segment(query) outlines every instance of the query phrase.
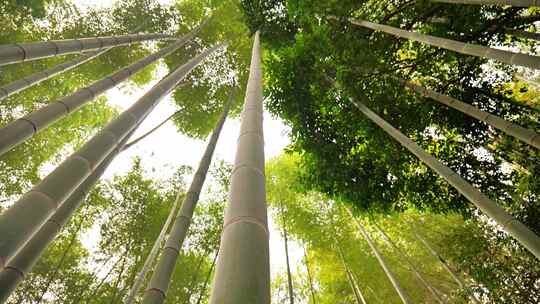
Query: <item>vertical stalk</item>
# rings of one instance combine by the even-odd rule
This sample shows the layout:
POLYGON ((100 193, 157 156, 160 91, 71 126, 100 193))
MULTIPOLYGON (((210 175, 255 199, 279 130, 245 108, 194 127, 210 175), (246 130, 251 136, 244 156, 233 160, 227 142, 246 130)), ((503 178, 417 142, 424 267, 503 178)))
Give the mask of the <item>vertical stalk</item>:
MULTIPOLYGON (((146 304, 153 303, 153 304, 162 303, 165 299, 166 294, 183 242, 187 234, 196 205, 208 171, 217 142, 231 105, 233 101, 233 94, 231 93, 229 100, 225 106, 222 114, 212 134, 189 189, 181 206, 157 265, 150 281, 144 295, 142 303, 146 304)), ((178 191, 177 200, 181 199, 181 193, 178 191)))
POLYGON ((352 101, 357 108, 372 121, 384 130, 388 134, 415 155, 425 164, 436 172, 490 218, 502 227, 506 232, 517 240, 522 245, 538 258, 540 258, 540 237, 519 221, 506 212, 506 210, 498 205, 461 177, 434 157, 429 154, 418 145, 360 102, 352 101))
POLYGON ((411 260, 409 256, 399 248, 395 242, 387 235, 385 231, 380 228, 376 223, 374 226, 378 232, 382 234, 385 239, 400 256, 409 266, 419 280, 424 286, 433 296, 440 304, 444 304, 445 302, 443 300, 435 290, 433 286, 431 286, 417 270, 417 268, 411 260))
POLYGON ((283 225, 283 231, 284 245, 286 261, 287 274, 288 282, 288 286, 289 300, 290 304, 294 304, 294 295, 292 277, 290 267, 289 253, 288 246, 288 240, 287 231, 284 213, 283 212, 283 206, 281 202, 280 207, 280 211, 282 219, 283 225))
POLYGON ((225 215, 224 225, 212 291, 209 303, 214 304, 237 304, 241 303, 260 304, 270 304, 270 279, 268 231, 264 168, 263 110, 262 95, 262 76, 260 50, 259 32, 255 32, 249 79, 247 87, 234 168, 232 172, 229 201, 225 215))
POLYGON ((356 283, 345 260, 341 247, 337 243, 336 245, 340 258, 341 261, 347 276, 348 281, 355 296, 356 302, 358 304, 367 304, 364 297, 356 283))
POLYGON ((216 250, 211 267, 208 272, 207 276, 202 289, 200 291, 199 296, 197 300, 196 304, 200 304, 206 290, 208 284, 210 280, 211 275, 215 267, 216 262, 218 255, 219 250, 216 250))
POLYGON ((159 102, 175 88, 178 83, 207 57, 221 46, 217 46, 206 50, 164 78, 127 110, 111 122, 99 133, 72 155, 34 187, 0 215, 0 267, 3 267, 6 263, 31 237, 43 224, 64 202, 88 176, 90 176, 109 154, 112 151, 120 147, 121 143, 126 136, 140 124, 159 102))
POLYGON ((394 288, 398 294, 401 300, 405 304, 411 304, 412 302, 409 297, 407 293, 402 289, 397 279, 393 273, 389 268, 386 263, 384 259, 378 250, 367 232, 357 219, 355 218, 350 210, 346 208, 346 209, 349 214, 351 218, 355 223, 377 259, 394 288))

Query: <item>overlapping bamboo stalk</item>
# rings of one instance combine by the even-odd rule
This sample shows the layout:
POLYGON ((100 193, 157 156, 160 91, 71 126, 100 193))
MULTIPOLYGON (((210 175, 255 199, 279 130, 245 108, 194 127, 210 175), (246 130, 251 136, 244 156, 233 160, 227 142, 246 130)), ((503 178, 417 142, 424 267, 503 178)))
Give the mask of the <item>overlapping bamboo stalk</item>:
POLYGON ((136 297, 143 283, 146 276, 154 262, 165 238, 166 234, 175 215, 179 199, 178 197, 177 197, 165 222, 162 227, 162 229, 155 242, 141 269, 136 278, 127 296, 124 301, 125 304, 130 304, 134 303, 136 297))
POLYGON ((54 66, 54 67, 41 71, 35 73, 31 75, 15 81, 4 86, 0 87, 0 101, 12 95, 29 88, 53 77, 64 72, 66 72, 99 56, 111 49, 106 49, 99 51, 93 51, 82 55, 74 59, 54 66))
POLYGON ((357 219, 353 216, 352 212, 348 209, 346 209, 349 214, 351 218, 357 226, 360 232, 368 244, 370 248, 380 264, 395 290, 404 304, 411 304, 412 302, 409 296, 399 283, 393 272, 391 271, 383 257, 371 239, 368 233, 357 219))
POLYGON ((112 150, 118 148, 123 139, 146 117, 159 102, 163 98, 173 90, 179 82, 209 55, 222 46, 216 46, 206 50, 186 63, 164 78, 127 110, 111 122, 99 133, 72 155, 34 187, 0 215, 0 268, 6 263, 62 204, 77 187, 93 172, 112 150))
POLYGON ((262 79, 259 32, 255 32, 252 52, 250 72, 245 99, 234 167, 231 178, 229 201, 225 215, 223 232, 221 237, 220 250, 209 304, 236 304, 240 303, 261 304, 270 304, 269 242, 268 233, 264 167, 265 160, 264 155, 262 79))
MULTIPOLYGON (((24 278, 25 275, 30 272, 33 267, 47 247, 56 237, 64 226, 79 207, 93 186, 100 178, 119 151, 120 150, 116 149, 110 153, 107 157, 96 169, 92 174, 85 179, 69 197, 41 227, 31 238, 0 271, 0 303, 4 303, 10 295, 24 278)), ((122 141, 121 146, 127 141, 133 132, 127 136, 122 141)))
POLYGON ((172 53, 184 45, 194 37, 201 27, 199 26, 192 31, 175 42, 159 51, 144 58, 139 61, 124 68, 102 79, 95 82, 89 86, 78 90, 70 95, 50 103, 44 107, 14 121, 0 129, 0 156, 47 127, 61 118, 77 110, 88 102, 103 93, 119 84, 159 59, 172 53))
POLYGON ((398 79, 403 85, 417 92, 423 96, 428 97, 439 102, 486 123, 532 146, 536 148, 540 149, 540 134, 532 130, 527 129, 513 123, 505 120, 497 116, 481 110, 473 106, 459 100, 413 83, 398 79))
POLYGON ((350 22, 355 25, 377 31, 381 31, 394 36, 424 43, 437 47, 446 49, 463 54, 496 60, 504 63, 532 68, 533 69, 540 69, 540 57, 526 54, 516 53, 508 51, 496 49, 480 45, 462 42, 409 31, 386 25, 374 23, 368 21, 349 19, 350 22))
POLYGON ((421 160, 429 167, 439 174, 443 178, 490 218, 498 224, 509 234, 538 258, 540 258, 540 237, 523 224, 517 220, 498 205, 441 162, 426 152, 419 146, 372 111, 363 104, 356 101, 352 101, 355 106, 366 116, 421 160))
POLYGON ((55 41, 34 42, 28 43, 17 43, 4 45, 0 45, 0 66, 19 62, 28 61, 50 57, 60 55, 76 53, 87 51, 101 50, 116 46, 129 45, 137 42, 161 39, 169 39, 173 37, 165 34, 131 34, 127 35, 87 38, 61 40, 55 41))
MULTIPOLYGON (((154 304, 163 303, 168 289, 183 242, 188 232, 192 217, 198 202, 199 196, 203 186, 219 136, 229 112, 230 107, 233 100, 232 93, 216 126, 213 131, 197 170, 187 193, 186 194, 161 254, 160 258, 145 292, 142 303, 145 304, 154 304)), ((179 192, 176 201, 182 199, 179 192)))

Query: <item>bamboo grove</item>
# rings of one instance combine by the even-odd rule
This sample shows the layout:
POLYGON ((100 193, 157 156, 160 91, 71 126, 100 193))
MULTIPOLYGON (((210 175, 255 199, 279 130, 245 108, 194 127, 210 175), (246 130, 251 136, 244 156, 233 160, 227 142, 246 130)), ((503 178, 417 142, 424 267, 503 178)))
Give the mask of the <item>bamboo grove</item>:
MULTIPOLYGON (((0 4, 0 13, 6 13, 6 34, 0 36, 0 122, 0 192, 0 303, 264 303, 537 303, 540 299, 539 152, 540 86, 537 81, 540 65, 537 24, 540 20, 540 1, 387 1, 243 0, 209 1, 177 0, 168 7, 151 0, 122 0, 111 9, 83 14, 63 1, 0 4), (136 158, 128 175, 104 182, 104 177, 121 156, 141 145, 168 122, 184 135, 208 141, 195 172, 181 167, 166 183, 144 178, 140 163, 153 160, 136 158), (266 162, 265 151, 265 110, 278 117, 290 128, 290 143, 284 154, 266 162), (211 164, 229 115, 240 121, 233 166, 211 164), (115 89, 135 85, 149 87, 119 114, 107 108, 106 101, 115 89), (278 224, 284 243, 286 274, 282 278, 272 270, 273 224, 278 224), (175 112, 139 138, 132 138, 165 99, 174 101, 175 112), (89 240, 99 229, 98 250, 88 254, 80 240, 84 230, 89 240), (209 200, 204 190, 220 183, 220 192, 209 200), (63 271, 69 271, 65 283, 56 284, 63 271), (89 262, 79 264, 86 254, 89 262)), ((177 158, 185 157, 185 151, 174 151, 177 158)))

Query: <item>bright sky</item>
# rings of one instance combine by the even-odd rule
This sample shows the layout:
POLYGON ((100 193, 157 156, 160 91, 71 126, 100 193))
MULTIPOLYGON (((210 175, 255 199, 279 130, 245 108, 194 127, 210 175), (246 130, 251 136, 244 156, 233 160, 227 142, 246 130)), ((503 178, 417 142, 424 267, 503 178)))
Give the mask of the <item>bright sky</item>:
MULTIPOLYGON (((169 121, 150 136, 117 157, 106 172, 103 178, 110 178, 116 174, 123 174, 129 171, 134 157, 140 157, 143 165, 152 176, 157 178, 170 176, 180 165, 187 165, 196 168, 206 146, 206 141, 195 140, 177 132, 176 127, 169 121)), ((265 155, 267 160, 281 153, 283 149, 290 141, 287 135, 287 129, 281 121, 272 117, 265 111, 264 117, 265 155)), ((236 148, 236 143, 239 132, 240 121, 228 119, 225 124, 219 139, 214 156, 214 161, 221 159, 233 164, 236 148)), ((166 68, 161 65, 154 81, 142 88, 138 89, 129 88, 129 90, 114 88, 106 94, 110 103, 122 110, 127 108, 132 104, 158 81, 166 72, 166 68)), ((283 240, 269 213, 270 237, 270 253, 272 277, 286 270, 283 240)), ((172 98, 168 95, 154 110, 147 118, 137 131, 132 138, 136 138, 152 128, 176 111, 172 98)), ((292 271, 301 266, 303 250, 297 243, 289 241, 289 247, 292 271)), ((104 8, 112 5, 111 0, 76 0, 75 3, 82 8, 89 7, 99 7, 104 8)), ((97 244, 97 240, 88 241, 88 246, 93 247, 97 244)), ((164 4, 170 4, 174 0, 159 0, 164 4)), ((88 235, 96 235, 94 232, 88 235)))

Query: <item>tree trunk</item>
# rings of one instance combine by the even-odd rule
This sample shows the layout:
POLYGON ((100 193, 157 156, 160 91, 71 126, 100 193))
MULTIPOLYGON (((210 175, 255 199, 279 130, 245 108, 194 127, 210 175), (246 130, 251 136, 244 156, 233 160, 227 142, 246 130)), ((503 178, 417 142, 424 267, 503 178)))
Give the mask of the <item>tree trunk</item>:
POLYGON ((448 264, 433 248, 428 242, 417 233, 415 228, 412 226, 414 236, 427 248, 431 255, 432 255, 441 262, 441 264, 443 267, 450 275, 454 280, 462 289, 465 288, 470 295, 471 300, 476 304, 480 304, 479 300, 474 294, 474 293, 469 291, 465 283, 459 276, 448 264))
POLYGON ((354 295, 357 304, 367 304, 363 295, 360 290, 349 269, 344 257, 343 253, 339 244, 336 244, 340 258, 341 261, 343 266, 346 273, 347 279, 350 285, 354 295))
POLYGON ((110 47, 128 45, 138 42, 152 40, 173 38, 169 35, 161 34, 134 34, 109 37, 98 37, 92 38, 72 39, 53 41, 26 43, 20 43, 0 45, 0 66, 19 62, 35 60, 49 57, 86 51, 102 50, 110 47))
MULTIPOLYGON (((178 213, 159 260, 151 279, 144 294, 142 303, 147 304, 152 303, 154 304, 163 302, 173 273, 176 265, 179 253, 190 226, 192 216, 197 205, 200 193, 204 183, 212 158, 219 136, 234 98, 232 92, 230 97, 216 126, 213 131, 201 161, 188 191, 178 213)), ((176 200, 180 200, 181 196, 181 192, 179 190, 176 200)))
POLYGON ((352 101, 359 110, 391 136, 416 156, 448 182, 490 218, 500 225, 503 229, 520 243, 538 258, 540 258, 540 237, 533 232, 524 225, 509 214, 501 207, 478 190, 461 177, 428 153, 406 136, 393 127, 363 104, 356 101, 352 101))
POLYGON ((0 215, 0 268, 6 263, 43 224, 57 208, 61 206, 66 199, 95 169, 111 151, 120 147, 121 141, 144 120, 161 99, 171 92, 180 81, 209 55, 222 46, 220 45, 206 50, 164 78, 127 110, 115 119, 47 176, 31 190, 25 194, 9 208, 0 215))
POLYGON ((15 81, 4 86, 0 87, 0 101, 12 95, 29 88, 53 77, 64 72, 66 72, 99 56, 111 49, 105 49, 105 50, 86 53, 74 59, 57 65, 51 68, 35 73, 31 75, 15 81))
POLYGON ((459 4, 482 5, 506 5, 518 7, 529 7, 540 6, 540 0, 432 0, 432 2, 446 3, 455 4, 459 4))
POLYGON ((513 123, 505 120, 495 115, 480 110, 473 106, 449 96, 444 95, 413 83, 398 79, 402 84, 424 96, 439 102, 486 123, 536 148, 540 149, 540 134, 532 130, 527 129, 513 123))
POLYGON ((379 231, 396 252, 400 255, 402 260, 406 262, 419 280, 424 286, 433 296, 440 304, 444 304, 445 302, 439 295, 435 290, 433 286, 426 281, 423 277, 417 270, 417 268, 406 253, 401 250, 397 245, 379 226, 375 224, 376 230, 379 231))
POLYGON ((350 22, 355 25, 363 27, 377 31, 381 31, 394 36, 424 43, 437 47, 457 52, 462 54, 486 58, 496 60, 504 63, 532 68, 533 69, 540 69, 540 57, 496 49, 480 45, 460 42, 449 39, 432 36, 400 29, 390 26, 370 22, 362 20, 352 20, 351 18, 350 22))
POLYGON ((309 283, 310 287, 310 291, 312 296, 312 304, 316 304, 316 297, 313 282, 309 264, 308 259, 307 251, 304 247, 304 257, 305 265, 307 273, 309 283))
POLYGON ((225 215, 224 224, 216 270, 209 304, 236 304, 240 303, 261 304, 270 304, 270 284, 269 251, 266 198, 265 194, 263 121, 262 73, 261 66, 259 32, 255 32, 249 79, 247 87, 234 168, 232 173, 231 180, 229 201, 225 215))
POLYGON ((172 53, 190 41, 199 30, 200 26, 195 29, 177 41, 157 52, 144 58, 139 61, 116 72, 111 75, 99 80, 88 86, 78 90, 72 94, 55 101, 51 102, 42 108, 26 115, 23 117, 14 121, 0 129, 0 156, 30 138, 38 132, 46 128, 63 117, 77 110, 93 99, 119 84, 159 59, 172 53))
POLYGON ((357 226, 360 232, 368 244, 376 258, 398 294, 401 300, 405 304, 411 304, 412 302, 409 297, 407 293, 402 289, 397 279, 393 273, 389 268, 384 259, 372 241, 369 235, 362 225, 356 219, 353 215, 349 209, 346 209, 350 216, 357 226))
MULTIPOLYGON (((175 201, 165 222, 152 248, 143 265, 141 271, 137 275, 137 277, 130 290, 124 302, 124 303, 128 304, 132 304, 143 283, 147 273, 150 269, 151 265, 152 266, 161 247, 164 239, 177 208, 178 200, 175 201)), ((125 147, 121 150, 124 151, 125 147)))
POLYGON ((508 29, 508 28, 504 30, 506 33, 516 37, 533 40, 540 41, 540 33, 525 31, 526 30, 508 29))

